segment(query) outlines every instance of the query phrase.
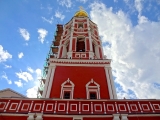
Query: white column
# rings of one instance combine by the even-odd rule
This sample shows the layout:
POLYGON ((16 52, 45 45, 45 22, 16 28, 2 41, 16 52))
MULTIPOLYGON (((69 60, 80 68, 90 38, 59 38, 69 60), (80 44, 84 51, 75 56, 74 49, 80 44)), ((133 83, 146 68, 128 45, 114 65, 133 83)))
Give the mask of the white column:
POLYGON ((45 98, 46 97, 47 87, 48 89, 48 84, 50 79, 49 79, 51 75, 52 68, 49 66, 47 76, 45 83, 44 90, 43 91, 42 98, 45 98))
POLYGON ((113 93, 113 99, 117 99, 117 96, 115 87, 113 78, 112 73, 112 71, 111 66, 109 69, 108 67, 109 73, 111 84, 112 88, 111 86, 113 93))
POLYGON ((37 118, 36 116, 35 120, 43 120, 42 114, 43 115, 42 113, 36 113, 37 118))
POLYGON ((34 117, 35 113, 28 113, 28 117, 27 120, 34 120, 34 117))
POLYGON ((127 119, 128 114, 121 114, 121 120, 128 120, 128 117, 127 119))
POLYGON ((104 68, 105 70, 107 82, 109 94, 110 95, 110 99, 113 99, 113 93, 112 92, 110 80, 108 72, 108 67, 105 66, 104 68))
POLYGON ((120 120, 120 117, 119 119, 120 115, 118 114, 113 114, 113 120, 120 120))
POLYGON ((52 67, 52 71, 50 76, 49 81, 48 89, 46 93, 46 97, 44 98, 49 98, 50 96, 50 94, 52 86, 54 75, 56 66, 54 65, 55 66, 50 66, 52 67))

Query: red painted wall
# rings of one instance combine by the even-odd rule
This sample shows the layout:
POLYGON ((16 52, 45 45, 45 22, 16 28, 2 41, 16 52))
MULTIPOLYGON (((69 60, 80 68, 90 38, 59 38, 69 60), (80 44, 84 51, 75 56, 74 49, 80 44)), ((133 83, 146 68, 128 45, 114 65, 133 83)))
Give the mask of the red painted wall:
POLYGON ((132 117, 128 117, 128 120, 160 120, 160 116, 153 116, 155 117, 151 116, 145 116, 145 113, 144 116, 138 116, 132 117))
POLYGON ((61 86, 61 84, 69 78, 75 85, 74 92, 73 98, 81 98, 86 99, 86 84, 92 79, 100 85, 100 93, 101 99, 109 99, 109 95, 108 90, 106 78, 104 67, 88 67, 68 66, 57 66, 55 70, 55 74, 54 77, 51 91, 50 98, 60 98, 61 86))
POLYGON ((67 118, 63 117, 43 117, 43 120, 73 120, 73 118, 71 118, 65 117, 67 118))
POLYGON ((98 117, 92 118, 94 117, 90 118, 83 118, 83 120, 113 120, 113 117, 107 117, 101 118, 103 117, 97 118, 98 117))
POLYGON ((0 120, 27 120, 28 116, 6 116, 0 115, 0 120))

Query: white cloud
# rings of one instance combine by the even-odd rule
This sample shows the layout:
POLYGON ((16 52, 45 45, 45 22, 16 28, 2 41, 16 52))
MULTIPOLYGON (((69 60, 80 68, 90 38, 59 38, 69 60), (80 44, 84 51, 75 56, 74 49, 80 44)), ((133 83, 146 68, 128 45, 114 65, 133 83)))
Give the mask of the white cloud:
POLYGON ((144 16, 139 16, 138 19, 139 17, 138 22, 140 24, 148 22, 148 18, 147 18, 144 16))
POLYGON ((41 69, 37 69, 35 70, 37 77, 37 79, 41 78, 41 69))
POLYGON ((5 65, 5 69, 9 68, 13 68, 12 67, 11 65, 5 65))
POLYGON ((33 80, 33 78, 31 74, 27 72, 25 72, 19 71, 21 72, 17 72, 16 74, 18 77, 18 78, 23 80, 27 82, 30 80, 33 80))
POLYGON ((14 81, 15 84, 19 87, 23 87, 23 84, 21 80, 17 81, 14 81))
POLYGON ((7 59, 12 58, 12 55, 6 51, 2 49, 4 48, 0 45, 0 62, 6 61, 7 59))
POLYGON ((135 0, 134 4, 135 2, 135 7, 136 9, 139 13, 140 15, 143 8, 142 1, 144 0, 135 0))
POLYGON ((36 86, 33 87, 28 89, 26 92, 27 97, 32 98, 37 98, 37 95, 38 87, 36 86))
POLYGON ((66 17, 60 12, 58 11, 55 12, 55 17, 61 19, 61 21, 66 17))
POLYGON ((65 6, 68 8, 69 8, 73 5, 72 4, 71 0, 57 0, 60 5, 65 6))
POLYGON ((83 3, 85 3, 89 0, 76 0, 83 3))
POLYGON ((42 28, 40 28, 40 30, 39 28, 37 32, 39 33, 39 37, 38 38, 41 42, 43 44, 45 38, 48 33, 48 31, 42 28))
MULTIPOLYGON (((146 18, 141 18, 141 22, 140 22, 135 26, 133 26, 131 21, 124 12, 120 10, 116 13, 112 12, 112 8, 108 8, 102 3, 95 2, 90 5, 91 10, 90 15, 93 22, 97 23, 99 28, 99 32, 103 42, 105 44, 104 48, 104 52, 108 57, 112 59, 112 66, 113 74, 115 78, 115 81, 120 87, 117 88, 119 97, 138 98, 160 98, 159 94, 160 92, 160 79, 159 75, 160 67, 157 66, 160 65, 160 40, 159 42, 160 34, 159 35, 160 27, 160 22, 156 22, 150 21, 146 18)), ((138 9, 140 13, 142 7, 140 5, 138 9)))
POLYGON ((22 37, 27 41, 30 39, 30 35, 28 31, 27 30, 23 28, 19 28, 19 31, 22 37))
POLYGON ((19 60, 20 59, 24 56, 23 52, 20 52, 18 55, 19 60))
POLYGON ((43 21, 45 21, 51 24, 53 23, 53 16, 49 19, 44 18, 46 17, 42 17, 43 21))
POLYGON ((2 78, 6 80, 7 80, 8 84, 12 84, 12 81, 8 79, 8 77, 4 71, 2 77, 2 78))
POLYGON ((28 67, 27 70, 32 73, 34 73, 34 70, 30 67, 28 67))

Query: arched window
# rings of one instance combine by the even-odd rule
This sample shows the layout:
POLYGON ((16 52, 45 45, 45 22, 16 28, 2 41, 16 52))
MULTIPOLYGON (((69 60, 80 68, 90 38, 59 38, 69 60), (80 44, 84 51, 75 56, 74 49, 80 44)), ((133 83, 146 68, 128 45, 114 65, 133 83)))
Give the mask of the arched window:
POLYGON ((97 83, 92 79, 91 78, 91 82, 90 80, 86 85, 86 89, 87 99, 100 99, 100 85, 97 83))
POLYGON ((75 86, 73 82, 70 80, 69 81, 69 77, 68 80, 67 80, 61 84, 61 91, 60 98, 63 99, 73 99, 74 86, 75 86))
POLYGON ((78 37, 77 39, 76 52, 85 52, 85 38, 83 37, 78 37))

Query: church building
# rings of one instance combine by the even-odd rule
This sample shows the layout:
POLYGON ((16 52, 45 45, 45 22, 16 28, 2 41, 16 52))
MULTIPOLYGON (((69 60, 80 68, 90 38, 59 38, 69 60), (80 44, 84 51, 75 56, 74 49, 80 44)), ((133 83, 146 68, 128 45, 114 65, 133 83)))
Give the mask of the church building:
POLYGON ((69 22, 64 25, 58 24, 57 29, 48 54, 46 60, 44 67, 42 76, 38 90, 37 98, 0 98, 0 120, 160 120, 160 100, 152 99, 146 100, 148 99, 118 99, 117 96, 113 78, 112 73, 111 63, 111 59, 109 59, 104 55, 102 46, 102 42, 99 36, 98 27, 93 21, 91 21, 86 11, 81 8, 76 12, 69 22))

